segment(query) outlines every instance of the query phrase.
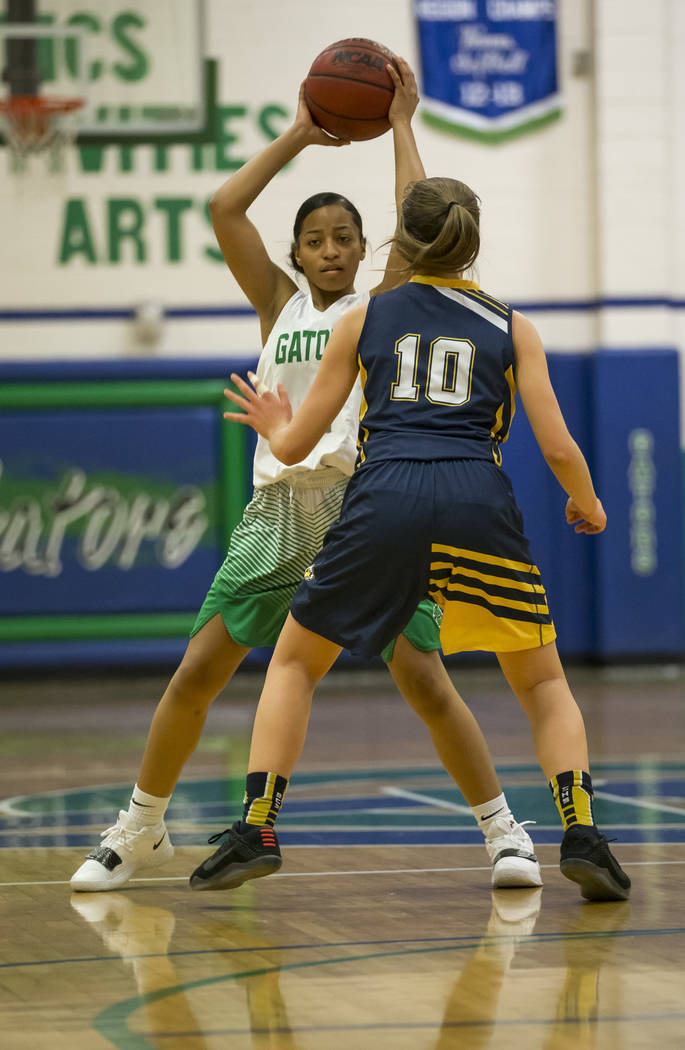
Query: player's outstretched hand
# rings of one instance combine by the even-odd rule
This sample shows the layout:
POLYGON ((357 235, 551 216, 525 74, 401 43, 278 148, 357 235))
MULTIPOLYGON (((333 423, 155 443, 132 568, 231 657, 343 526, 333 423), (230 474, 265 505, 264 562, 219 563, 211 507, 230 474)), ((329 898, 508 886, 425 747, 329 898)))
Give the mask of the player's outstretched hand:
POLYGON ((419 99, 417 86, 414 74, 408 62, 397 55, 398 71, 393 64, 388 64, 386 68, 393 81, 395 88, 394 95, 388 113, 388 119, 391 125, 404 121, 410 122, 418 104, 419 99))
POLYGON ((254 373, 248 372, 248 377, 252 385, 248 385, 238 374, 231 374, 230 378, 243 396, 228 389, 224 389, 225 396, 244 411, 240 412, 224 412, 224 418, 251 426, 259 434, 269 440, 276 430, 288 424, 292 416, 292 408, 286 391, 282 384, 278 384, 277 395, 265 389, 259 394, 259 381, 254 373))
POLYGON ((573 499, 569 498, 566 507, 566 523, 575 525, 574 532, 579 533, 596 534, 601 532, 606 528, 607 520, 607 516, 599 499, 596 500, 595 507, 591 514, 583 513, 573 499))
POLYGON ((328 133, 314 121, 305 100, 305 81, 300 86, 297 110, 294 125, 304 133, 309 144, 317 144, 327 146, 342 146, 350 144, 349 140, 338 138, 328 133))

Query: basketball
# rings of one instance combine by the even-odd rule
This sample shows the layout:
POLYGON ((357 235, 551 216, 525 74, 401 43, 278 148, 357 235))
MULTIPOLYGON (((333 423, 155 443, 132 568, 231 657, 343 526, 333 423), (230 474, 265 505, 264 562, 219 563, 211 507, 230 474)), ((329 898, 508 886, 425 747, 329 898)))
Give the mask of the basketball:
POLYGON ((394 84, 386 68, 388 63, 398 66, 394 54, 381 44, 362 38, 348 38, 328 46, 315 58, 305 82, 305 101, 315 122, 332 135, 339 138, 361 141, 378 137, 390 128, 387 115, 394 94, 394 84))

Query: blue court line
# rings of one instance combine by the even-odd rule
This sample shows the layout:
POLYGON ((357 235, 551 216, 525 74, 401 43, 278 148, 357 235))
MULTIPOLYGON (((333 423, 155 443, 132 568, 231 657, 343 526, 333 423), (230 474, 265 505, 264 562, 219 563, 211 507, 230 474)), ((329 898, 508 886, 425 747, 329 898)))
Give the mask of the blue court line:
MULTIPOLYGON (((430 817, 433 821, 471 824, 471 814, 441 807, 427 797, 420 799, 417 793, 412 799, 404 796, 381 795, 361 797, 309 800, 288 799, 287 813, 282 816, 278 827, 288 826, 290 822, 298 824, 312 817, 335 817, 336 821, 348 814, 358 816, 366 813, 380 816, 385 813, 395 818, 404 814, 425 816, 427 810, 434 810, 430 817)), ((32 813, 24 812, 0 817, 0 834, 10 829, 96 827, 111 821, 117 803, 113 801, 102 807, 74 810, 61 807, 32 813)), ((661 790, 657 783, 647 797, 636 784, 625 786, 612 783, 610 793, 602 787, 595 790, 596 798, 613 804, 670 814, 671 819, 663 823, 678 824, 680 817, 685 823, 685 806, 663 806, 658 799, 670 799, 677 803, 685 799, 685 783, 677 792, 670 787, 661 790)), ((225 797, 215 800, 185 801, 181 798, 172 803, 166 818, 168 823, 187 822, 230 822, 240 816, 241 810, 230 805, 225 797)), ((512 797, 519 788, 539 789, 540 800, 549 801, 543 785, 511 785, 506 789, 512 797)), ((450 801, 454 791, 445 792, 445 801, 450 801)))
MULTIPOLYGON (((188 949, 164 952, 125 955, 118 953, 108 956, 100 956, 18 962, 0 963, 0 970, 58 965, 109 962, 116 960, 130 961, 139 959, 193 957, 221 955, 237 955, 251 952, 335 949, 346 947, 365 947, 426 944, 451 946, 458 942, 457 946, 471 947, 516 941, 522 944, 521 934, 512 933, 511 935, 480 935, 476 934, 438 937, 381 939, 291 944, 255 945, 237 948, 188 949)), ((684 928, 678 928, 613 930, 607 931, 597 930, 541 933, 525 935, 525 942, 541 943, 547 941, 580 941, 631 936, 636 937, 659 935, 684 935, 684 928)))
MULTIPOLYGON (((424 779, 429 781, 438 780, 454 789, 454 783, 441 766, 420 766, 416 767, 380 768, 361 770, 333 770, 297 773, 297 787, 325 784, 329 791, 340 784, 355 782, 370 782, 424 779)), ((96 796, 101 802, 112 797, 128 801, 131 785, 110 784, 94 788, 59 789, 35 794, 14 796, 3 801, 19 807, 26 806, 26 815, 43 812, 39 807, 61 799, 63 809, 78 805, 96 796)), ((596 781, 607 775, 625 771, 635 783, 647 783, 651 786, 658 778, 658 774, 669 771, 682 773, 685 765, 682 760, 651 762, 652 761, 628 760, 593 762, 593 776, 596 781)), ((225 803, 227 777, 186 779, 178 784, 174 798, 186 802, 194 801, 193 797, 209 790, 216 790, 218 799, 225 803)), ((533 763, 512 763, 497 763, 496 769, 505 786, 512 789, 525 785, 508 782, 508 775, 531 775, 534 779, 533 787, 544 784, 539 766, 533 763)), ((243 776, 232 779, 242 787, 243 776)))
MULTIPOLYGON (((372 784, 402 783, 414 785, 418 778, 426 791, 452 798, 456 788, 442 767, 421 767, 327 771, 299 775, 299 786, 322 785, 328 798, 304 799, 290 796, 287 814, 283 814, 279 827, 284 846, 480 845, 481 835, 468 814, 437 812, 433 800, 364 792, 363 797, 347 797, 344 785, 352 782, 372 784), (330 797, 337 786, 338 797, 330 797)), ((606 833, 625 843, 681 843, 685 841, 685 811, 659 804, 659 798, 681 798, 685 792, 682 762, 639 762, 598 763, 595 767, 597 781, 605 776, 609 783, 597 787, 600 804, 605 787, 613 796, 601 820, 606 833), (631 805, 640 807, 639 820, 630 815, 631 805)), ((5 800, 4 807, 19 810, 0 818, 0 848, 56 847, 80 848, 91 847, 92 827, 111 821, 110 806, 125 805, 131 787, 110 784, 104 787, 60 790, 5 800)), ((212 828, 240 815, 238 798, 229 799, 231 784, 242 784, 242 778, 227 779, 222 777, 183 782, 178 788, 168 816, 171 829, 179 845, 203 845, 207 831, 175 831, 176 823, 212 828)), ((503 780, 515 805, 540 819, 531 836, 537 844, 558 844, 560 831, 551 821, 553 807, 536 765, 507 763, 502 765, 503 780), (535 777, 535 783, 509 783, 508 773, 535 777), (517 799, 517 794, 536 790, 535 799, 517 799)))

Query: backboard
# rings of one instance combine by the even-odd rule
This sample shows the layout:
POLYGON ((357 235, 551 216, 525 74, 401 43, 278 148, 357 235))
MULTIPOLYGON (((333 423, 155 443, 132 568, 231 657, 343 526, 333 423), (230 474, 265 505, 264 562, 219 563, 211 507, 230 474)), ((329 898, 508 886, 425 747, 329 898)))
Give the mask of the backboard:
POLYGON ((204 0, 139 0, 125 5, 119 0, 97 0, 89 5, 78 0, 43 0, 38 11, 35 4, 16 0, 0 18, 0 68, 3 74, 0 95, 34 93, 62 97, 83 97, 86 101, 79 115, 78 138, 83 143, 200 142, 212 139, 216 100, 214 64, 205 59, 204 30, 204 0))

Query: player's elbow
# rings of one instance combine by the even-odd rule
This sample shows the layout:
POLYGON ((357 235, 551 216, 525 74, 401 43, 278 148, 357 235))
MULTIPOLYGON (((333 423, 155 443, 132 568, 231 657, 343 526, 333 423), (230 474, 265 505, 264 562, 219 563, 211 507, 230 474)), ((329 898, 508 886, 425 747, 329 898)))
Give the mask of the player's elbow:
POLYGON ((277 454, 277 458, 286 466, 293 466, 295 465, 305 458, 306 453, 301 455, 296 450, 290 449, 283 449, 277 454))
POLYGON ((218 190, 209 198, 208 206, 211 217, 214 218, 217 213, 221 211, 223 198, 220 190, 218 190))
POLYGON ((209 213, 213 224, 216 225, 217 220, 224 219, 230 216, 234 209, 234 207, 230 192, 225 185, 213 194, 208 203, 209 213))
POLYGON ((297 442, 290 439, 285 435, 282 437, 272 437, 270 444, 272 454, 285 466, 293 466, 304 460, 311 449, 303 446, 301 442, 297 442))
POLYGON ((575 446, 571 444, 562 443, 560 444, 552 444, 542 448, 542 453, 547 464, 552 470, 559 469, 569 466, 573 463, 576 457, 576 450, 575 446))

